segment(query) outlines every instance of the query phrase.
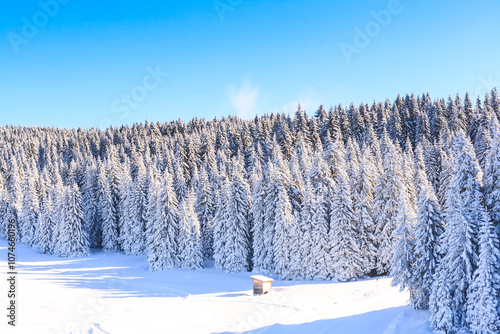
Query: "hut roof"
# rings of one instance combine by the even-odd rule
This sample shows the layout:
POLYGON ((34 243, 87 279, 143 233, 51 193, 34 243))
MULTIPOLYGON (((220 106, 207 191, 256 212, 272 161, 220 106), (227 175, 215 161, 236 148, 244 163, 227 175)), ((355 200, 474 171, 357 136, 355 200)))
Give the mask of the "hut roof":
POLYGON ((261 275, 254 275, 249 277, 253 278, 251 279, 257 280, 263 282, 270 282, 274 281, 274 279, 261 275))

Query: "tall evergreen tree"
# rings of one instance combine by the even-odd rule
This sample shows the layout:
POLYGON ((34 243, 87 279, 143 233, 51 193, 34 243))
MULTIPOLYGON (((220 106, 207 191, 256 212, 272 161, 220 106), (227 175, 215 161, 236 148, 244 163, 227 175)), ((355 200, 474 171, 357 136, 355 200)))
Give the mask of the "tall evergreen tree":
MULTIPOLYGON (((9 221, 13 219, 17 221, 14 225, 15 229, 16 240, 21 242, 20 237, 21 237, 17 220, 21 211, 22 199, 21 179, 20 175, 19 166, 15 157, 11 157, 10 161, 10 165, 6 177, 6 181, 7 195, 8 203, 5 210, 5 215, 2 217, 3 221, 3 225, 6 230, 9 225, 9 221)), ((7 229, 4 234, 7 235, 7 229)))
POLYGON ((54 245, 53 233, 55 226, 55 221, 53 218, 53 202, 51 196, 48 196, 43 202, 40 212, 38 226, 35 237, 36 242, 36 246, 42 253, 47 254, 52 252, 54 245))
POLYGON ((418 207, 415 231, 414 266, 413 275, 411 279, 411 284, 413 292, 411 296, 411 306, 418 309, 427 309, 429 306, 429 299, 430 293, 434 279, 434 275, 440 258, 439 251, 439 243, 443 230, 443 226, 442 217, 438 202, 433 188, 428 181, 423 163, 423 154, 421 146, 418 145, 415 153, 417 158, 415 180, 418 192, 417 209, 418 207))
MULTIPOLYGON (((270 219, 266 218, 266 211, 267 205, 273 205, 267 201, 270 182, 270 169, 275 167, 270 164, 264 166, 261 178, 257 175, 254 177, 258 180, 254 184, 252 190, 252 213, 254 225, 252 229, 253 237, 253 271, 269 274, 268 273, 274 272, 273 240, 275 231, 274 219, 270 219)), ((254 170, 254 174, 259 172, 254 170)))
POLYGON ((117 207, 114 200, 110 184, 107 180, 106 173, 103 167, 99 172, 99 202, 101 206, 101 210, 100 212, 102 219, 102 245, 104 250, 114 251, 119 249, 118 234, 117 207))
POLYGON ((486 215, 479 183, 480 168, 470 141, 466 138, 464 132, 459 131, 454 140, 454 159, 452 163, 452 172, 450 185, 447 196, 444 217, 446 227, 441 239, 441 251, 444 255, 437 268, 437 278, 433 285, 431 293, 431 303, 438 303, 431 308, 431 324, 436 330, 456 331, 466 328, 467 300, 473 280, 473 274, 478 262, 477 255, 477 240, 478 224, 485 219, 486 215), (445 288, 449 290, 444 299, 442 294, 445 288), (443 310, 448 310, 443 317, 443 310))
POLYGON ((481 226, 479 234, 479 255, 478 266, 475 271, 473 280, 467 300, 467 322, 472 333, 476 334, 483 333, 498 333, 500 328, 499 317, 499 311, 500 305, 499 301, 500 295, 500 267, 499 263, 500 259, 500 254, 498 237, 488 217, 484 217, 481 222, 481 226))
POLYGON ((178 239, 179 229, 179 220, 178 203, 177 198, 172 188, 172 179, 168 169, 166 169, 160 186, 156 204, 156 211, 154 221, 149 223, 149 228, 146 232, 147 248, 147 254, 146 258, 149 263, 150 270, 155 271, 167 269, 172 269, 179 266, 179 251, 178 239))
MULTIPOLYGON (((345 170, 345 161, 340 154, 336 163, 336 169, 334 178, 335 182, 331 207, 331 216, 329 236, 332 247, 330 252, 333 265, 333 271, 336 278, 341 281, 346 281, 361 277, 363 274, 363 260, 360 249, 359 232, 358 226, 354 225, 354 216, 350 185, 348 176, 345 170)), ((337 141, 336 145, 340 146, 343 144, 337 141)), ((342 150, 339 146, 338 150, 342 150)))
POLYGON ((250 250, 250 233, 248 224, 251 207, 251 202, 250 191, 247 183, 243 177, 244 172, 242 160, 238 159, 233 163, 227 207, 228 217, 226 224, 227 229, 225 232, 227 235, 224 246, 227 257, 225 261, 225 269, 231 272, 238 272, 250 270, 249 258, 250 250))
POLYGON ((86 225, 86 230, 89 236, 90 246, 93 248, 97 248, 102 246, 102 220, 100 214, 99 191, 99 184, 98 169, 95 164, 91 163, 86 165, 83 183, 81 190, 82 192, 82 204, 84 212, 86 225))
POLYGON ((35 183, 32 175, 27 175, 26 178, 23 189, 22 205, 19 217, 19 224, 21 227, 21 242, 29 246, 32 246, 36 244, 35 236, 36 230, 37 225, 39 217, 39 202, 38 195, 36 191, 35 183))
POLYGON ((188 191, 186 198, 181 202, 179 210, 180 223, 179 236, 179 248, 180 252, 179 257, 180 263, 180 267, 186 269, 197 269, 203 267, 203 261, 202 246, 200 236, 200 228, 198 218, 194 209, 194 203, 195 199, 192 191, 188 191))
POLYGON ((229 182, 228 178, 223 178, 220 190, 218 190, 217 202, 214 219, 214 241, 213 245, 214 255, 214 264, 216 268, 226 268, 226 262, 229 255, 227 252, 226 243, 228 236, 227 232, 228 228, 229 212, 229 182))
POLYGON ((200 224, 202 247, 204 258, 211 259, 213 258, 213 229, 214 207, 212 189, 205 169, 203 168, 200 173, 197 187, 197 191, 195 205, 195 209, 198 216, 199 224, 200 224))
POLYGON ((313 279, 315 270, 317 258, 314 255, 312 251, 313 247, 314 220, 314 208, 316 204, 316 197, 308 179, 305 185, 304 197, 300 213, 296 217, 296 223, 294 224, 296 227, 294 238, 297 239, 302 239, 295 243, 295 246, 299 248, 292 264, 294 277, 297 279, 313 279))
MULTIPOLYGON (((274 234, 272 242, 273 252, 273 265, 275 272, 283 278, 291 278, 290 265, 290 250, 289 246, 292 218, 292 208, 284 180, 281 174, 277 172, 276 168, 272 165, 270 182, 275 190, 276 195, 274 205, 274 234)), ((256 231, 256 233, 261 233, 261 231, 256 231)))
POLYGON ((82 209, 82 201, 80 192, 77 185, 74 184, 65 190, 61 203, 60 208, 62 211, 60 215, 60 220, 56 221, 57 238, 55 238, 54 251, 55 255, 63 257, 78 257, 90 255, 90 246, 87 233, 84 228, 85 225, 84 216, 82 209))
POLYGON ((362 154, 360 166, 356 178, 355 186, 353 190, 354 204, 354 225, 358 228, 359 232, 360 249, 361 255, 364 261, 363 268, 363 274, 370 274, 376 267, 376 260, 378 255, 378 251, 376 246, 377 242, 375 235, 375 225, 373 219, 374 184, 375 185, 373 165, 370 151, 366 148, 362 154))
POLYGON ((384 147, 385 151, 384 160, 384 173, 379 176, 375 189, 374 214, 379 251, 380 256, 377 265, 377 273, 382 274, 388 272, 392 263, 396 246, 397 240, 402 237, 395 231, 403 224, 409 223, 414 217, 408 207, 407 193, 405 187, 405 182, 404 175, 401 169, 402 163, 402 159, 400 154, 392 142, 385 135, 384 140, 384 147))
POLYGON ((497 232, 497 234, 500 233, 500 134, 498 131, 494 137, 491 149, 488 151, 486 159, 484 175, 483 180, 484 186, 485 200, 488 210, 497 232))
POLYGON ((132 234, 132 228, 135 222, 133 221, 134 209, 134 197, 133 199, 134 185, 128 160, 126 160, 123 166, 120 188, 119 201, 119 241, 120 247, 127 255, 132 253, 131 249, 134 237, 132 234))

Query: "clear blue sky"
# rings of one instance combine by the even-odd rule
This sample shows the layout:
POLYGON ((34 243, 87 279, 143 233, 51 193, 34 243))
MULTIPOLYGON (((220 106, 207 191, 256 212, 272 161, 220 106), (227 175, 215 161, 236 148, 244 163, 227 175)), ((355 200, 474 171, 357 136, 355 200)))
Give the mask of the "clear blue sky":
MULTIPOLYGON (((153 121, 188 120, 195 116, 209 118, 238 114, 246 119, 258 114, 280 111, 293 112, 297 103, 302 102, 308 112, 313 113, 319 104, 356 103, 393 98, 399 93, 428 92, 434 97, 466 92, 483 94, 494 85, 500 86, 500 1, 404 1, 354 1, 317 1, 205 0, 201 1, 63 0, 58 9, 51 5, 45 14, 37 0, 3 1, 0 7, 0 124, 13 124, 87 128, 149 120, 153 121), (393 9, 391 16, 377 23, 372 13, 393 9), (369 41, 355 40, 358 31, 368 28, 371 36, 369 41), (340 46, 347 44, 358 49, 347 60, 340 46), (149 74, 157 69, 169 75, 155 79, 149 74)), ((42 0, 43 4, 57 0, 42 0)))

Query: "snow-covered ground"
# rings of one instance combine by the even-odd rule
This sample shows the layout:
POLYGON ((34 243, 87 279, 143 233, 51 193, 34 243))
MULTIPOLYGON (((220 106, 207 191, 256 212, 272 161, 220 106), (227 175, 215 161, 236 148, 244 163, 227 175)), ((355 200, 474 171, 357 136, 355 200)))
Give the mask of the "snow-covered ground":
MULTIPOLYGON (((180 270, 149 272, 143 257, 94 250, 92 256, 85 258, 59 258, 49 255, 40 254, 37 250, 17 244, 17 262, 20 274, 18 281, 18 325, 14 330, 6 324, 5 315, 1 315, 0 333, 216 333, 413 333, 432 333, 429 327, 427 312, 410 310, 405 306, 409 296, 390 286, 390 278, 383 278, 344 283, 309 281, 275 281, 271 293, 261 296, 252 296, 250 273, 230 274, 218 269, 180 270)), ((6 239, 0 239, 0 271, 3 277, 0 281, 1 311, 6 314, 7 297, 6 267, 7 249, 6 239)))

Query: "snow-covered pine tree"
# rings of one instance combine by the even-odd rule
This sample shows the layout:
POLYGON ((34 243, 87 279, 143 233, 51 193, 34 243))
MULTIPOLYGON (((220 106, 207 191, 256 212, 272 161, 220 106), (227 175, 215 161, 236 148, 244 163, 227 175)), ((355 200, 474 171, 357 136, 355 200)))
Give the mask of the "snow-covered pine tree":
POLYGON ((120 211, 120 194, 122 171, 121 164, 118 155, 116 147, 113 145, 109 147, 109 152, 106 158, 105 164, 106 178, 106 182, 109 186, 109 190, 111 197, 112 201, 105 205, 111 205, 112 203, 113 208, 112 210, 108 209, 108 214, 111 214, 112 211, 115 217, 107 217, 111 219, 116 222, 117 241, 119 244, 119 228, 120 222, 119 218, 121 214, 120 211))
POLYGON ((86 230, 89 236, 90 246, 92 248, 97 248, 102 246, 102 223, 100 215, 100 205, 98 196, 99 192, 98 175, 98 170, 94 162, 86 164, 85 172, 83 178, 83 185, 81 189, 82 193, 82 204, 84 212, 86 224, 86 230))
POLYGON ((478 266, 474 274, 474 278, 467 297, 467 322, 470 330, 473 334, 496 333, 500 330, 499 316, 500 302, 499 304, 500 292, 500 267, 499 263, 500 259, 500 254, 498 238, 493 225, 485 213, 484 213, 479 234, 479 255, 478 266))
POLYGON ((147 260, 150 266, 150 270, 155 271, 166 269, 171 269, 179 266, 179 247, 178 242, 179 224, 178 202, 175 193, 172 188, 172 177, 166 168, 160 186, 156 206, 156 212, 154 221, 149 226, 147 233, 147 260))
POLYGON ((54 254, 63 257, 78 257, 90 255, 90 246, 87 233, 84 228, 85 222, 82 207, 82 201, 80 192, 75 182, 72 186, 67 187, 64 193, 62 201, 60 219, 56 223, 57 235, 57 239, 54 239, 54 254))
POLYGON ((468 296, 473 280, 473 274, 477 264, 477 241, 478 225, 486 215, 485 209, 482 204, 483 198, 480 188, 479 179, 482 174, 472 146, 463 131, 459 131, 453 141, 453 154, 454 158, 451 165, 451 178, 446 200, 446 206, 444 214, 445 230, 441 239, 441 252, 444 254, 436 270, 437 278, 432 287, 430 302, 439 304, 431 307, 431 324, 436 330, 457 331, 466 328, 467 302, 468 296), (442 291, 449 288, 448 292, 442 291))
POLYGON ((361 160, 358 172, 356 176, 355 188, 353 189, 354 205, 354 223, 359 231, 360 250, 364 263, 362 267, 365 275, 370 274, 376 267, 376 263, 378 252, 376 245, 377 241, 375 235, 375 225, 373 219, 373 208, 375 180, 374 177, 374 166, 372 162, 372 157, 369 149, 364 149, 361 156, 361 160))
POLYGON ((147 231, 151 228, 153 223, 155 222, 156 208, 157 201, 159 189, 159 185, 155 169, 151 164, 147 170, 146 179, 147 187, 146 185, 147 191, 147 204, 145 208, 145 230, 146 234, 145 239, 145 247, 149 243, 147 239, 147 231))
POLYGON ((173 183, 173 187, 175 192, 178 199, 178 200, 182 200, 187 194, 188 189, 186 183, 186 182, 181 164, 176 160, 174 163, 173 170, 174 174, 173 183))
POLYGON ((134 184, 132 180, 129 161, 127 159, 123 165, 123 168, 120 187, 119 208, 119 222, 118 224, 120 233, 119 234, 119 240, 120 248, 127 254, 131 254, 131 247, 135 236, 132 235, 132 228, 135 223, 133 220, 134 202, 133 196, 134 188, 134 184))
MULTIPOLYGON (((252 209, 253 222, 254 224, 252 229, 253 237, 253 271, 265 274, 274 272, 273 260, 274 258, 273 250, 274 226, 274 219, 266 219, 266 214, 267 204, 272 205, 267 202, 270 180, 270 170, 274 169, 274 165, 270 163, 263 166, 262 176, 254 175, 257 180, 254 184, 252 190, 252 209)), ((258 171, 254 170, 254 174, 258 174, 258 171)))
POLYGON ((481 125, 477 131, 474 143, 475 153, 476 151, 476 156, 482 169, 486 168, 485 167, 486 156, 487 152, 491 149, 492 145, 492 139, 489 127, 490 127, 490 123, 486 125, 481 125))
MULTIPOLYGON (((64 198, 65 188, 62 183, 61 179, 56 177, 56 179, 54 183, 51 187, 49 191, 49 196, 52 200, 53 205, 54 209, 53 208, 51 216, 53 223, 54 221, 54 226, 52 236, 52 241, 57 240, 58 236, 57 222, 62 219, 62 215, 64 211, 64 198)), ((52 243, 51 249, 52 254, 54 246, 52 243)))
POLYGON ((302 260, 303 259, 302 255, 303 237, 300 232, 301 232, 300 221, 300 211, 296 212, 292 212, 292 220, 289 232, 289 245, 290 255, 289 253, 290 261, 288 267, 289 279, 304 279, 304 272, 302 260))
MULTIPOLYGON (((274 224, 274 234, 272 243, 273 249, 273 262, 275 271, 281 278, 286 279, 291 278, 290 265, 290 236, 292 220, 292 210, 285 183, 281 174, 277 172, 276 168, 271 168, 270 182, 275 190, 276 198, 275 197, 274 224)), ((256 231, 256 233, 261 233, 264 231, 256 231)))
MULTIPOLYGON (((7 195, 6 195, 8 202, 6 209, 5 216, 2 217, 4 227, 6 230, 9 224, 9 220, 14 219, 17 221, 21 210, 22 199, 21 180, 19 166, 17 161, 15 157, 11 157, 10 161, 10 165, 7 171, 6 181, 7 191, 7 195)), ((15 233, 16 235, 16 241, 20 241, 19 225, 18 221, 14 226, 16 229, 15 233)), ((7 229, 4 234, 7 235, 7 229)))
POLYGON ((100 215, 102 219, 102 246, 104 250, 114 251, 119 249, 118 236, 118 224, 116 211, 117 209, 112 191, 110 182, 109 182, 103 165, 101 165, 98 178, 99 190, 100 215))
POLYGON ((346 146, 345 155, 345 161, 346 171, 348 178, 350 182, 350 186, 351 190, 355 188, 356 179, 356 175, 358 171, 360 162, 360 158, 359 145, 355 139, 349 138, 346 146))
POLYGON ((154 226, 156 223, 155 219, 157 210, 158 197, 159 189, 159 183, 156 178, 156 173, 152 170, 155 167, 149 166, 147 172, 147 205, 145 209, 145 231, 144 235, 145 245, 144 243, 146 256, 151 250, 149 246, 153 245, 154 239, 156 236, 150 232, 154 231, 154 226))
POLYGON ((394 232, 396 238, 396 242, 391 265, 391 274, 393 275, 392 286, 400 285, 401 291, 407 288, 410 290, 410 298, 414 299, 413 295, 415 294, 411 282, 414 275, 415 229, 415 213, 411 211, 410 205, 404 203, 405 201, 404 197, 400 199, 401 202, 398 208, 398 213, 396 218, 400 224, 394 232))
POLYGON ((486 204, 490 215, 493 221, 497 234, 500 233, 500 132, 496 132, 494 136, 491 149, 488 152, 485 161, 485 167, 483 179, 483 184, 486 204))
POLYGON ((429 306, 429 299, 430 293, 434 279, 434 274, 440 259, 439 252, 439 245, 440 237, 443 231, 443 224, 442 217, 434 190, 427 178, 423 161, 423 154, 422 147, 418 144, 415 152, 416 158, 416 163, 415 180, 417 191, 417 215, 415 233, 414 269, 410 285, 413 292, 411 296, 411 306, 417 309, 427 309, 429 306))
POLYGON ((440 154, 441 170, 439 174, 439 187, 435 188, 437 197, 441 207, 443 213, 446 209, 446 202, 447 194, 449 190, 451 181, 452 174, 452 170, 453 152, 449 144, 442 141, 437 145, 440 146, 440 154))
POLYGON ((195 209, 199 220, 203 255, 205 259, 213 259, 213 229, 214 207, 211 184, 210 184, 207 173, 204 167, 202 167, 197 184, 197 190, 195 205, 195 209))
POLYGON ((292 152, 290 161, 289 166, 290 164, 290 177, 289 194, 293 212, 294 214, 300 212, 301 204, 303 199, 304 187, 304 179, 302 173, 300 169, 300 165, 296 153, 292 152))
MULTIPOLYGON (((318 152, 314 155, 313 164, 309 172, 309 180, 316 197, 321 196, 324 200, 325 210, 328 212, 330 208, 329 204, 333 190, 332 173, 330 169, 332 167, 327 164, 328 160, 323 158, 323 152, 318 152)), ((333 160, 332 166, 336 163, 336 160, 333 160)), ((327 153, 325 151, 325 156, 327 153)), ((339 157, 335 157, 335 159, 339 157)), ((343 151, 342 154, 343 157, 343 151)))
POLYGON ((259 249, 260 254, 265 256, 264 260, 267 266, 264 270, 277 272, 282 277, 289 277, 288 255, 286 242, 292 218, 290 210, 291 210, 289 192, 291 188, 290 181, 290 172, 288 166, 285 162, 279 146, 276 141, 275 135, 270 148, 270 160, 264 171, 264 176, 260 185, 261 189, 261 193, 264 197, 257 198, 258 211, 263 208, 263 213, 256 212, 258 218, 263 220, 263 222, 259 222, 254 230, 254 237, 262 242, 260 246, 264 249, 259 249), (281 231, 277 231, 278 223, 282 225, 278 227, 281 231))
MULTIPOLYGON (((315 259, 314 267, 310 268, 312 278, 316 279, 325 280, 333 277, 334 268, 332 266, 332 260, 330 252, 331 247, 329 240, 328 230, 329 226, 327 207, 324 195, 318 194, 315 199, 312 209, 312 221, 314 222, 311 236, 312 238, 311 257, 315 259)), ((295 230, 291 229, 289 230, 293 231, 295 230)))
POLYGON ((230 185, 228 177, 223 177, 221 181, 220 189, 217 190, 217 204, 215 210, 215 214, 213 223, 214 227, 214 241, 213 245, 214 255, 214 267, 222 269, 226 267, 226 261, 228 257, 226 245, 227 238, 229 237, 227 233, 229 216, 229 189, 230 185))
POLYGON ((453 309, 451 308, 452 300, 451 290, 447 281, 447 274, 445 270, 441 270, 441 262, 437 268, 432 286, 431 293, 429 297, 429 310, 431 314, 429 318, 430 324, 432 328, 437 329, 446 333, 452 333, 456 332, 456 328, 454 326, 454 320, 456 316, 453 309))
POLYGON ((226 255, 225 265, 224 268, 230 272, 240 272, 250 270, 249 258, 250 250, 250 238, 249 221, 251 206, 251 200, 249 187, 243 176, 245 175, 243 167, 243 163, 239 157, 232 165, 232 171, 228 197, 226 230, 224 231, 227 235, 224 246, 226 255))
POLYGON ((39 218, 38 227, 36 230, 36 236, 35 238, 37 242, 36 246, 42 253, 47 254, 52 252, 54 245, 53 233, 55 226, 55 222, 53 218, 53 205, 52 196, 48 196, 42 203, 43 203, 40 209, 40 213, 39 218))
POLYGON ((130 232, 132 239, 130 243, 130 254, 137 255, 144 254, 145 250, 145 240, 147 205, 148 207, 147 190, 147 181, 143 164, 139 165, 136 172, 136 178, 133 182, 132 189, 129 202, 131 207, 129 212, 130 214, 130 220, 132 224, 130 228, 130 232))
POLYGON ((38 220, 40 208, 39 207, 39 201, 37 191, 36 193, 35 181, 31 173, 27 173, 25 182, 23 188, 23 192, 21 210, 19 216, 19 221, 21 237, 21 242, 29 246, 36 244, 35 236, 38 220))
POLYGON ((415 187, 415 164, 413 156, 414 154, 412 149, 410 145, 403 155, 403 170, 405 186, 406 195, 407 203, 408 207, 411 212, 415 213, 417 209, 417 195, 415 187))
MULTIPOLYGON (((329 237, 331 248, 330 253, 333 265, 333 271, 334 277, 341 281, 347 281, 361 277, 364 269, 363 267, 364 261, 359 248, 360 244, 359 237, 359 229, 354 223, 354 214, 351 196, 350 182, 347 175, 345 165, 345 161, 342 154, 336 154, 337 159, 335 167, 334 184, 330 215, 330 224, 329 237)), ((343 143, 337 140, 334 144, 334 151, 339 152, 343 152, 343 143)))
POLYGON ((189 189, 185 199, 181 202, 179 210, 180 223, 179 236, 179 248, 180 252, 179 257, 180 263, 180 267, 184 269, 197 269, 203 267, 203 258, 199 221, 194 209, 194 204, 195 198, 192 190, 189 189))
POLYGON ((304 176, 304 183, 312 165, 312 156, 313 156, 309 142, 305 140, 303 133, 299 132, 297 135, 297 138, 295 146, 295 152, 297 156, 299 162, 300 168, 304 176))
POLYGON ((378 240, 379 258, 377 264, 377 273, 383 274, 388 272, 392 263, 398 237, 396 231, 401 224, 411 221, 412 216, 406 217, 410 213, 407 208, 407 204, 404 175, 401 169, 402 163, 402 159, 400 154, 386 134, 383 141, 383 146, 385 151, 383 164, 384 166, 384 172, 377 180, 375 189, 374 214, 373 214, 376 226, 376 235, 378 240))
POLYGON ((313 279, 316 266, 316 259, 312 253, 313 243, 314 219, 313 221, 314 211, 314 207, 316 204, 316 197, 308 179, 307 178, 304 189, 304 195, 300 213, 297 213, 294 220, 295 232, 291 239, 294 240, 295 254, 291 265, 292 269, 292 273, 295 279, 313 279))
POLYGON ((397 209, 397 217, 399 225, 395 231, 396 243, 391 266, 391 273, 393 276, 392 285, 400 285, 401 290, 408 288, 410 291, 410 298, 414 299, 413 295, 415 294, 411 281, 414 275, 414 259, 416 212, 416 198, 414 182, 415 170, 410 139, 406 141, 408 146, 407 150, 403 155, 403 178, 404 186, 401 190, 405 191, 401 194, 397 209))

